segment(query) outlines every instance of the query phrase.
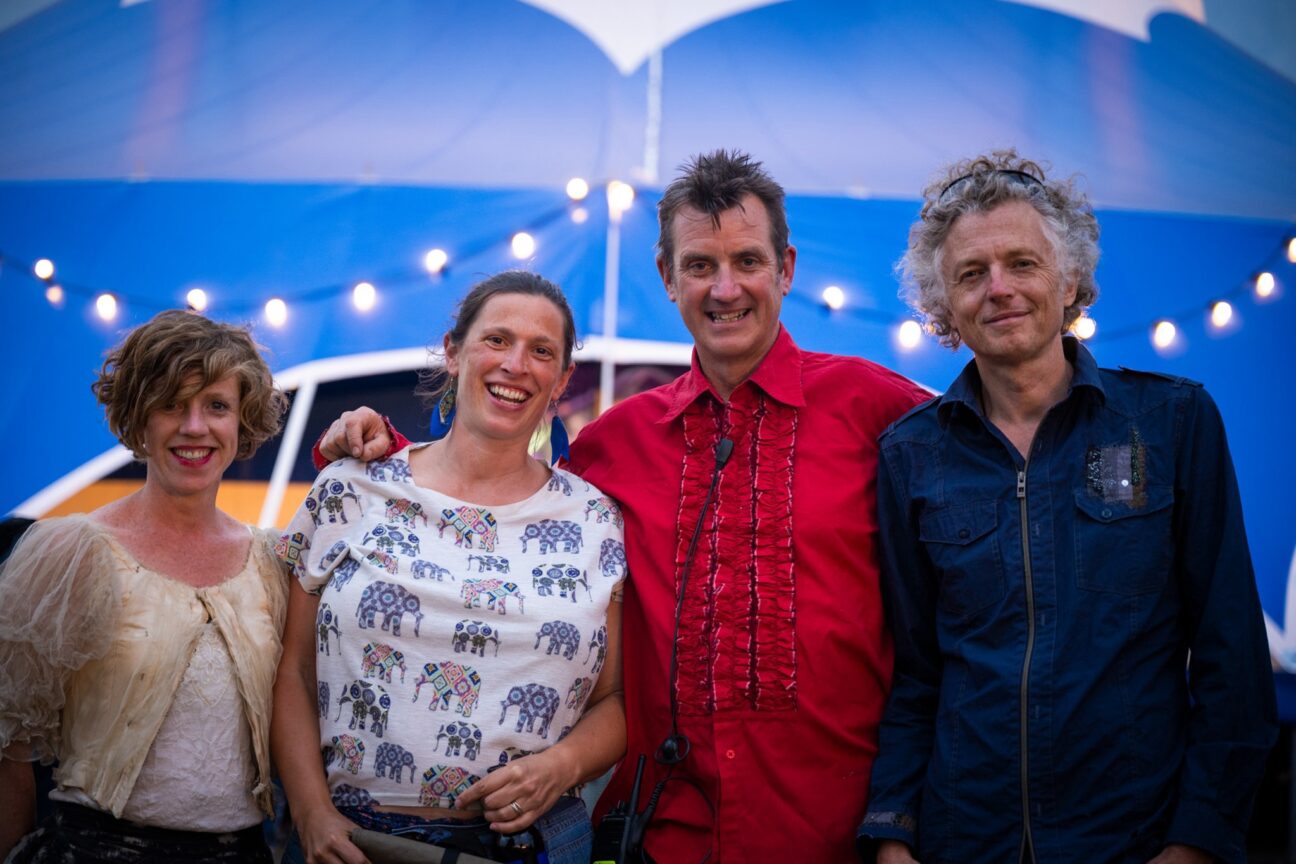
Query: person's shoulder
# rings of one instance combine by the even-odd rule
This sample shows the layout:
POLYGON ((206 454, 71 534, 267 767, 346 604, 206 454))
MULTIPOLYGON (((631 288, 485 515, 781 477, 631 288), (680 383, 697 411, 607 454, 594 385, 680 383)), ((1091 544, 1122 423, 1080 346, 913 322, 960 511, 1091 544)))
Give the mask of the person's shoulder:
POLYGON ((1193 402, 1207 395, 1202 383, 1186 377, 1155 371, 1133 369, 1121 366, 1114 368, 1100 368, 1099 373, 1108 406, 1127 414, 1141 414, 1161 408, 1170 402, 1193 402))
POLYGON ((412 443, 400 451, 371 461, 366 461, 348 456, 337 459, 320 470, 314 482, 314 489, 335 482, 343 484, 336 492, 357 491, 356 487, 348 485, 358 480, 374 481, 379 483, 388 481, 403 482, 413 482, 409 462, 410 449, 419 445, 412 443))
POLYGON ((258 566, 263 565, 267 561, 278 562, 277 549, 283 536, 283 532, 273 526, 266 528, 245 524, 243 529, 251 533, 252 539, 252 550, 254 556, 261 556, 258 566))
POLYGON ((830 382, 848 381, 869 390, 870 394, 883 398, 890 398, 910 406, 925 402, 933 396, 932 392, 903 375, 876 362, 857 356, 810 352, 803 352, 803 375, 808 380, 824 380, 830 382))
POLYGON ((884 447, 911 441, 928 439, 940 430, 938 415, 939 398, 930 394, 926 401, 913 406, 889 424, 879 437, 879 444, 884 447))
POLYGON ((680 383, 678 378, 670 382, 630 396, 613 405, 583 427, 575 440, 587 436, 586 441, 587 445, 599 436, 608 434, 613 430, 623 430, 661 417, 670 407, 675 390, 680 383))
POLYGON ((865 414, 876 419, 879 431, 914 409, 932 400, 935 394, 916 382, 878 363, 860 357, 809 352, 804 352, 803 383, 808 404, 824 404, 830 402, 852 412, 865 414))
POLYGON ((568 470, 555 466, 547 488, 552 491, 561 491, 565 497, 571 497, 579 499, 581 506, 587 506, 587 502, 603 499, 612 500, 596 484, 568 470))
POLYGON ((45 518, 32 523, 18 540, 9 556, 0 567, 4 575, 0 582, 11 589, 24 582, 38 586, 52 597, 62 591, 99 581, 114 582, 112 576, 119 568, 107 528, 84 513, 66 516, 45 518))
POLYGON ((71 514, 63 516, 42 518, 31 524, 21 536, 20 542, 27 545, 48 546, 55 544, 62 546, 104 546, 108 540, 108 530, 105 525, 95 520, 91 514, 71 514))

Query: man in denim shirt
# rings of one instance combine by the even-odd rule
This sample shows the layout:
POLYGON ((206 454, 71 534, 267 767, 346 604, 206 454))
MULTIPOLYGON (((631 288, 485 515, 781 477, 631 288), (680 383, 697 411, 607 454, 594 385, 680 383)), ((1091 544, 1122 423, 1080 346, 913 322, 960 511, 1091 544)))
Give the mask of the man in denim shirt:
POLYGON ((1099 369, 1088 351, 1065 333, 1095 297, 1098 226, 1084 196, 1009 150, 956 164, 928 189, 901 268, 911 302, 948 347, 966 343, 975 357, 945 395, 913 410, 882 434, 878 484, 884 592, 896 644, 896 669, 873 771, 870 807, 859 832, 862 852, 876 848, 878 862, 1244 862, 1247 823, 1267 751, 1276 737, 1276 713, 1263 626, 1236 482, 1218 409, 1200 384, 1164 375, 1099 369))

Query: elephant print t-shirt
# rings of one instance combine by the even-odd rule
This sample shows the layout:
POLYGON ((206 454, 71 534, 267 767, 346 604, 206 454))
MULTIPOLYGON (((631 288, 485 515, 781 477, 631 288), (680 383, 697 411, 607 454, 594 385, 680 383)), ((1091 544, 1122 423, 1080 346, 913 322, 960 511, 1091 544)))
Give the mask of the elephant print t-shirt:
POLYGON ((279 551, 304 589, 320 597, 315 630, 320 744, 334 803, 450 807, 471 784, 511 759, 542 750, 561 738, 580 716, 606 657, 606 612, 626 575, 621 514, 613 501, 576 476, 556 468, 548 484, 522 502, 483 507, 414 485, 405 449, 388 459, 367 464, 345 459, 326 467, 283 535, 279 551))

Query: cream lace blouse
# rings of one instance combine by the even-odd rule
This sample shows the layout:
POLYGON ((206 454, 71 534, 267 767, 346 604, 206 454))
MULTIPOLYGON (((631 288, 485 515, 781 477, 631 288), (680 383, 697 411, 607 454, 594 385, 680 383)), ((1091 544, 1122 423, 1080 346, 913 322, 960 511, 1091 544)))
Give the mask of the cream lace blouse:
POLYGON ((257 534, 242 572, 219 585, 198 589, 145 569, 88 517, 74 516, 40 521, 28 530, 0 571, 0 748, 14 742, 29 744, 34 758, 58 758, 55 778, 60 786, 80 789, 103 809, 121 817, 209 619, 227 644, 251 737, 256 773, 253 794, 265 813, 271 809, 269 742, 271 691, 281 647, 280 637, 286 604, 287 583, 267 535, 257 534))

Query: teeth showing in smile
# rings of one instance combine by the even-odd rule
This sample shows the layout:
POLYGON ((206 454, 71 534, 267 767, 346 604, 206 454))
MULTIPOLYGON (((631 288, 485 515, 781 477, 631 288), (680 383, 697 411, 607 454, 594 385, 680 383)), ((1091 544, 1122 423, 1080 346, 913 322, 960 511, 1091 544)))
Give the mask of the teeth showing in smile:
POLYGON ((181 458, 189 460, 199 460, 204 458, 211 453, 211 448, 197 448, 191 449, 179 448, 175 448, 173 452, 181 458))
POLYGON ((712 320, 718 323, 729 323, 737 321, 741 319, 747 315, 748 310, 743 310, 739 311, 726 313, 709 313, 712 320))
POLYGON ((529 398, 528 394, 524 391, 500 385, 494 384, 488 386, 488 391, 493 395, 508 402, 520 403, 525 401, 529 398))

